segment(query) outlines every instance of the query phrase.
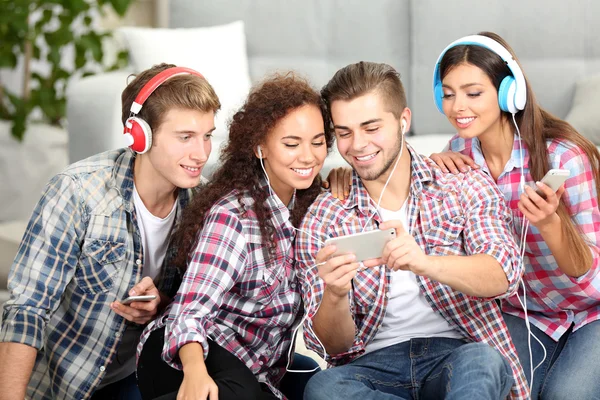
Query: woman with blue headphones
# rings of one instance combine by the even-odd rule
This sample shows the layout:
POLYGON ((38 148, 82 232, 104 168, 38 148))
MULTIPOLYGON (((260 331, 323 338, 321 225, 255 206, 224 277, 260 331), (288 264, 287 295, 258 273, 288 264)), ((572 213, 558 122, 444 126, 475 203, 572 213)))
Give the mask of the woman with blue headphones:
POLYGON ((468 36, 451 43, 440 55, 435 67, 433 85, 435 104, 457 131, 444 152, 430 156, 444 170, 455 173, 470 168, 478 168, 493 177, 513 212, 514 232, 521 241, 525 271, 521 287, 515 295, 502 301, 504 316, 530 385, 532 399, 590 399, 600 397, 600 371, 597 367, 600 351, 600 214, 598 206, 600 191, 600 155, 595 146, 576 131, 572 126, 550 114, 539 106, 513 52, 503 39, 494 33, 485 32, 478 35, 468 36), (561 170, 569 176, 556 192, 540 182, 548 170, 561 170))

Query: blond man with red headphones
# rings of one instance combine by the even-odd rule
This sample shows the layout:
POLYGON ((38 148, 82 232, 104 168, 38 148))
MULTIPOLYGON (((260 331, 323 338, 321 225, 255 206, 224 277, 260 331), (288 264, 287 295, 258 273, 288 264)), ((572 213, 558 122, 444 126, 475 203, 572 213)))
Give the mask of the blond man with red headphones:
POLYGON ((135 350, 142 329, 173 296, 179 285, 179 277, 174 268, 169 268, 167 249, 171 235, 179 220, 182 208, 188 203, 192 189, 202 181, 201 172, 210 154, 215 113, 220 109, 220 102, 210 84, 197 72, 190 69, 161 64, 141 73, 127 86, 122 95, 124 134, 129 147, 102 153, 73 164, 51 179, 34 210, 9 276, 10 300, 4 306, 4 319, 0 335, 0 391, 2 399, 107 399, 140 399, 135 377, 135 350))

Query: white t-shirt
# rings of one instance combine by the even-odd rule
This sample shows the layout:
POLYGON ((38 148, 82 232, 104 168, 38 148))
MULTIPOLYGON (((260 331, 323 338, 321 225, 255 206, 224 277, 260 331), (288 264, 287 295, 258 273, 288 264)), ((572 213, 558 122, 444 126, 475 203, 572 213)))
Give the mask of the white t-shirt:
POLYGON ((148 276, 154 279, 158 274, 164 260, 169 243, 169 237, 174 224, 177 206, 178 203, 176 199, 169 214, 164 218, 155 217, 145 206, 134 184, 133 197, 134 205, 136 210, 138 226, 141 234, 144 258, 143 263, 143 277, 148 276))
MULTIPOLYGON (((388 302, 384 318, 374 338, 366 347, 366 353, 373 351, 415 338, 432 337, 463 338, 460 334, 450 326, 440 314, 432 309, 420 290, 414 272, 399 270, 391 272, 391 279, 388 302)), ((407 200, 399 211, 392 211, 378 208, 383 221, 400 220, 405 230, 409 233, 408 212, 407 200)))
MULTIPOLYGON (((175 200, 172 210, 165 218, 156 217, 146 208, 134 184, 133 199, 136 212, 138 226, 142 241, 143 254, 142 275, 155 279, 159 273, 163 263, 169 243, 170 235, 175 219, 178 201, 175 200)), ((130 325, 126 329, 114 359, 107 367, 106 374, 98 389, 123 379, 135 372, 136 364, 136 350, 142 331, 141 327, 130 325)))

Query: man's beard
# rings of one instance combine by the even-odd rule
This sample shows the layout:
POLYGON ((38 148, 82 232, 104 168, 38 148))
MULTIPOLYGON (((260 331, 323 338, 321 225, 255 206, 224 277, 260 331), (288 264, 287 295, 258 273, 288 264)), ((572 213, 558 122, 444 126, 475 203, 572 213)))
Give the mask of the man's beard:
POLYGON ((390 158, 384 161, 384 165, 381 169, 377 171, 373 170, 362 171, 356 170, 360 178, 366 181, 373 181, 378 179, 392 168, 394 163, 399 155, 402 146, 402 142, 403 138, 400 130, 398 133, 398 139, 393 149, 392 154, 390 158))

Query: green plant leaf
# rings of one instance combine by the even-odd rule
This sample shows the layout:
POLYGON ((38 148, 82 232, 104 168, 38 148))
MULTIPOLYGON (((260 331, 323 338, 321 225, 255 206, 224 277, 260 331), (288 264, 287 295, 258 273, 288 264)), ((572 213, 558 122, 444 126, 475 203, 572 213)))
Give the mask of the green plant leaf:
POLYGON ((93 57, 95 61, 100 63, 102 61, 104 53, 102 47, 102 42, 99 36, 94 32, 89 33, 81 36, 81 43, 87 50, 91 52, 93 57))
POLYGON ((2 51, 1 53, 0 51, 0 68, 14 68, 17 66, 18 60, 16 54, 2 51))
POLYGON ((128 9, 128 8, 132 1, 130 0, 110 0, 112 7, 119 16, 124 17, 128 9))
POLYGON ((11 130, 11 135, 16 139, 21 142, 23 141, 24 136, 26 129, 26 117, 28 116, 23 115, 19 115, 15 117, 12 119, 13 123, 11 130))

